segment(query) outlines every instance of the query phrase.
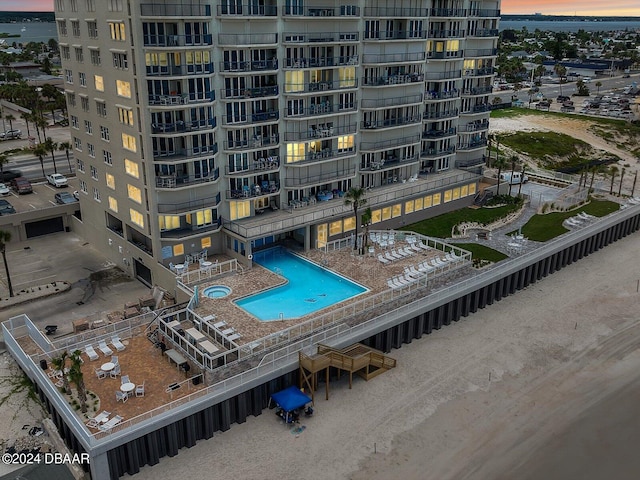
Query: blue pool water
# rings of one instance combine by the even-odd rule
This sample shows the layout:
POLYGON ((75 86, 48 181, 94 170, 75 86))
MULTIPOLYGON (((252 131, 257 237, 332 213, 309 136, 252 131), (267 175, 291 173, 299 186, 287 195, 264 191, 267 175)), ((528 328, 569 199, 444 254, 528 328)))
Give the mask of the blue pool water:
POLYGON ((281 246, 256 253, 253 257, 253 261, 270 270, 287 278, 288 284, 237 300, 236 304, 257 318, 262 321, 270 321, 282 319, 290 319, 304 316, 368 291, 366 288, 287 251, 281 246))

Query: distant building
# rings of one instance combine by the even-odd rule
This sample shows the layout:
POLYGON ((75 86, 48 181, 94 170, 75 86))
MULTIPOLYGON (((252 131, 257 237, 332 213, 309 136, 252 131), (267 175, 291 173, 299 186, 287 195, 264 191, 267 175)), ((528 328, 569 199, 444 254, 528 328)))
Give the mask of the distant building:
POLYGON ((2 73, 13 72, 18 73, 24 77, 27 77, 41 74, 41 65, 33 62, 14 62, 7 65, 0 65, 0 72, 2 73))

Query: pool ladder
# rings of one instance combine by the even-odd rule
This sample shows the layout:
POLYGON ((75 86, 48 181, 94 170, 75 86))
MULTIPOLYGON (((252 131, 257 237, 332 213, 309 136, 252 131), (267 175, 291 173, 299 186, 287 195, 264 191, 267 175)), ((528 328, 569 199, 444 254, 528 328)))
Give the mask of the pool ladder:
POLYGON ((274 267, 273 272, 281 276, 284 276, 283 270, 282 269, 278 267, 274 267))

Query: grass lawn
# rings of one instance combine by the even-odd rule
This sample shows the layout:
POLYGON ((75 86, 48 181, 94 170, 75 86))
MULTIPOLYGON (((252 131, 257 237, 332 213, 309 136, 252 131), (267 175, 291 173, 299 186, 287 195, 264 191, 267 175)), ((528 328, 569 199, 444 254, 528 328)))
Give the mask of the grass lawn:
POLYGON ((498 262, 507 258, 508 256, 498 251, 488 247, 484 245, 472 243, 456 243, 455 246, 456 246, 469 251, 473 254, 473 259, 478 259, 485 260, 493 262, 498 262))
POLYGON ((601 217, 618 210, 621 206, 615 202, 591 199, 591 202, 575 210, 564 212, 557 212, 546 214, 541 214, 533 216, 522 228, 522 234, 526 237, 535 241, 544 242, 563 234, 568 231, 562 224, 565 219, 576 215, 581 212, 585 212, 596 217, 601 217))
POLYGON ((451 238, 453 227, 463 222, 477 222, 481 224, 489 224, 505 216, 510 212, 518 210, 519 205, 507 205, 494 208, 483 208, 477 209, 465 208, 431 218, 403 227, 401 230, 412 231, 428 236, 440 238, 451 238))
POLYGON ((534 132, 517 132, 513 134, 503 135, 500 138, 501 143, 517 151, 525 153, 531 157, 538 160, 542 160, 549 156, 553 157, 558 156, 567 157, 573 155, 577 155, 585 151, 591 150, 590 145, 584 141, 576 139, 568 135, 554 132, 534 132))

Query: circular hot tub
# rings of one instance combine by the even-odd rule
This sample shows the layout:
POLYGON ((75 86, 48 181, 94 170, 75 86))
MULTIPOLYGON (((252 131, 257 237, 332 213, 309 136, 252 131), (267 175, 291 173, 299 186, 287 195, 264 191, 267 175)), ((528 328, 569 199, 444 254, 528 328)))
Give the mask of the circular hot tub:
POLYGON ((202 295, 209 298, 222 298, 227 296, 231 293, 231 289, 229 287, 221 285, 211 286, 206 288, 202 291, 202 295))

